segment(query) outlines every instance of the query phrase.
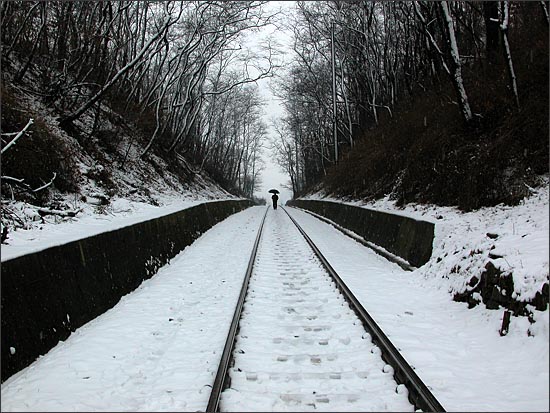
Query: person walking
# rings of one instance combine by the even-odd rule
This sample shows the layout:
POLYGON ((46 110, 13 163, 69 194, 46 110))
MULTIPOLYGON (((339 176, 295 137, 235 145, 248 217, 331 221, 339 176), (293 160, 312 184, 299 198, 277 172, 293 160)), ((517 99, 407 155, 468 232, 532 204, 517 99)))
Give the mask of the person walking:
POLYGON ((277 194, 274 193, 272 196, 273 208, 274 209, 276 210, 277 208, 277 204, 278 198, 277 194))

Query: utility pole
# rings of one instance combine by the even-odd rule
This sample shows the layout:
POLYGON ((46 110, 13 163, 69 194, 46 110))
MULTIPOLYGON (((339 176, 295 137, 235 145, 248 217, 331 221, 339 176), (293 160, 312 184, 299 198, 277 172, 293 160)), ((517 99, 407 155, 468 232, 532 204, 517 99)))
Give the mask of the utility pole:
POLYGON ((333 115, 333 128, 334 150, 334 161, 336 165, 338 158, 338 149, 337 126, 337 113, 336 90, 336 81, 335 58, 335 42, 334 37, 335 27, 335 23, 333 20, 331 23, 331 52, 332 74, 332 81, 333 115))

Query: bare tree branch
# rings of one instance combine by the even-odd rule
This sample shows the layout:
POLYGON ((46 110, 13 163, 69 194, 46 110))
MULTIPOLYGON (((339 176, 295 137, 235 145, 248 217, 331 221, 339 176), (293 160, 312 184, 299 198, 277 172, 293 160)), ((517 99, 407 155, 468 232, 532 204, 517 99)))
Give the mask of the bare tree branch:
POLYGON ((18 139, 23 136, 27 129, 34 123, 34 119, 31 118, 23 129, 19 132, 17 134, 7 145, 3 147, 0 153, 0 154, 4 154, 11 146, 15 145, 18 139))

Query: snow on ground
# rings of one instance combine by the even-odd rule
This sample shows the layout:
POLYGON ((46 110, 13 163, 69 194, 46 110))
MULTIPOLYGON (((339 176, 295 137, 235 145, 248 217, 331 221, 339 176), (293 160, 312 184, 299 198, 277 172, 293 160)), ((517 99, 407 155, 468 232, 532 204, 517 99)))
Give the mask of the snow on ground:
POLYGON ((231 320, 249 258, 243 251, 251 251, 265 207, 254 207, 232 216, 210 229, 173 259, 152 278, 143 282, 137 290, 123 297, 116 306, 82 327, 44 356, 3 383, 1 389, 2 411, 195 411, 205 408, 231 320))
POLYGON ((498 205, 493 207, 487 207, 471 212, 462 212, 455 208, 429 205, 409 204, 402 208, 398 207, 387 197, 373 202, 349 201, 326 196, 320 192, 301 198, 307 199, 339 202, 366 208, 385 211, 435 223, 435 235, 431 260, 416 271, 420 276, 446 279, 450 293, 463 292, 469 279, 474 275, 479 278, 489 260, 505 274, 513 273, 514 289, 513 297, 520 301, 529 301, 548 282, 549 274, 549 177, 544 176, 544 185, 532 190, 532 195, 517 206, 498 205))
MULTIPOLYGON (((206 193, 195 194, 190 192, 183 194, 170 194, 157 197, 159 206, 148 203, 119 198, 112 199, 108 207, 104 208, 102 213, 97 213, 94 206, 81 203, 82 212, 72 218, 60 218, 56 216, 44 217, 44 222, 34 221, 27 230, 21 228, 10 232, 6 243, 1 245, 1 260, 5 261, 19 256, 101 233, 110 231, 137 223, 169 214, 206 202, 212 202, 227 199, 239 199, 235 197, 225 196, 219 200, 206 193)), ((22 215, 35 215, 39 219, 38 213, 27 204, 17 203, 16 209, 22 215)))
MULTIPOLYGON (((2 410, 107 411, 193 411, 205 408, 216 369, 255 235, 266 207, 253 207, 241 212, 214 226, 134 292, 126 296, 112 309, 84 326, 30 366, 8 379, 1 387, 2 410)), ((289 208, 290 212, 306 230, 365 307, 448 411, 549 411, 549 339, 548 312, 534 312, 536 323, 530 327, 527 317, 512 317, 509 333, 502 338, 499 334, 502 311, 488 310, 480 306, 469 310, 465 304, 453 302, 448 293, 448 279, 428 276, 420 271, 406 272, 335 229, 304 212, 289 208), (531 336, 525 330, 533 328, 531 336)))
POLYGON ((239 326, 239 331, 234 352, 234 365, 230 369, 231 387, 221 394, 220 411, 363 411, 414 411, 414 406, 407 400, 407 392, 394 381, 393 368, 382 361, 379 348, 373 344, 358 318, 349 307, 333 281, 296 227, 283 211, 269 208, 239 326))
POLYGON ((530 324, 526 317, 512 317, 509 334, 503 337, 499 335, 503 312, 478 306, 469 310, 465 304, 452 301, 448 293, 447 279, 438 277, 425 277, 421 271, 407 272, 323 222, 300 210, 288 208, 363 305, 409 362, 447 411, 549 411, 549 328, 548 311, 540 312, 534 310, 536 322, 534 336, 526 334, 530 324))

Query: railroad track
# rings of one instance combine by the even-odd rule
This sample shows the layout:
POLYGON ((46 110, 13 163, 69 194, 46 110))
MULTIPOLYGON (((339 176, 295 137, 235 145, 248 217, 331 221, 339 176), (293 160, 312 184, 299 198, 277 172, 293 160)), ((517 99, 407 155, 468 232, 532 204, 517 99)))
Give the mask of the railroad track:
POLYGON ((298 223, 282 207, 277 211, 267 208, 258 232, 206 411, 295 411, 308 410, 331 411, 413 411, 445 411, 441 405, 358 301, 298 223))

